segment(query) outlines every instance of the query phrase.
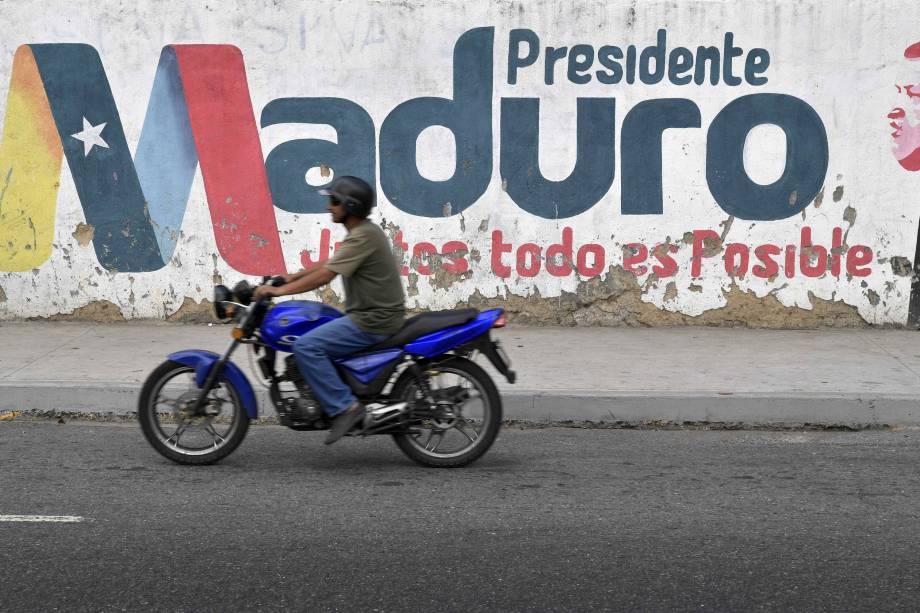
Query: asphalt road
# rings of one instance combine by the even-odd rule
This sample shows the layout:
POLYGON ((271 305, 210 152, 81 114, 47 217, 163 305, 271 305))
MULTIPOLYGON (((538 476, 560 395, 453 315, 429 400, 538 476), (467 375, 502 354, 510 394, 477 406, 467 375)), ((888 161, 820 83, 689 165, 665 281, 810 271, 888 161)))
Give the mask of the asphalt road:
POLYGON ((920 588, 920 432, 735 432, 545 429, 504 431, 491 451, 472 467, 449 471, 416 467, 387 439, 345 440, 328 449, 321 444, 322 434, 303 434, 276 427, 254 427, 239 450, 216 467, 181 467, 153 453, 134 424, 29 423, 0 421, 0 515, 71 515, 85 518, 79 523, 0 523, 0 607, 1 611, 114 610, 212 611, 251 610, 367 611, 816 610, 916 610, 920 588))

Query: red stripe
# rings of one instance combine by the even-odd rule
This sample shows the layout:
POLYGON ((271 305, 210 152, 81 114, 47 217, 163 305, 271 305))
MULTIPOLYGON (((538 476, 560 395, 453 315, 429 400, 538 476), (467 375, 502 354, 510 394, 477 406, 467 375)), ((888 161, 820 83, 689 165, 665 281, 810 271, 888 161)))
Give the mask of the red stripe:
POLYGON ((284 259, 241 52, 233 45, 175 45, 192 131, 198 154, 218 249, 223 259, 235 269, 245 274, 260 275, 285 273, 284 259))
POLYGON ((905 58, 913 60, 920 59, 920 41, 910 46, 906 49, 904 54, 905 58))

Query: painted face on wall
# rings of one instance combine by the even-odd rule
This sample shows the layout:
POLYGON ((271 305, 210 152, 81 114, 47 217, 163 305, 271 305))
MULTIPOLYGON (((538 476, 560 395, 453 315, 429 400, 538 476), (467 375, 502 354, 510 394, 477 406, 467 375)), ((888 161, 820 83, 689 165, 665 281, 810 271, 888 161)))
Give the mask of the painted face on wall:
MULTIPOLYGON (((891 134, 895 144, 892 150, 900 165, 910 171, 920 171, 920 75, 915 74, 913 79, 906 83, 896 84, 900 102, 888 115, 893 132, 891 134)), ((905 50, 905 58, 910 61, 916 62, 915 66, 920 69, 920 42, 913 44, 905 50)))

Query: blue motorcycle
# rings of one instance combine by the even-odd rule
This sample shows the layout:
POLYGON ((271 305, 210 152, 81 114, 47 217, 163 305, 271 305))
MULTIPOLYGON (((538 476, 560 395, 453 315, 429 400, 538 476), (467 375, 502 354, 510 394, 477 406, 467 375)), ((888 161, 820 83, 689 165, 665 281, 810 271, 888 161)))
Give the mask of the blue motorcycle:
MULTIPOLYGON (((181 464, 210 464, 225 458, 244 440, 250 421, 258 418, 258 403, 251 383, 230 357, 240 345, 249 345, 257 357, 256 364, 281 424, 296 430, 327 430, 331 423, 300 373, 290 352, 295 339, 314 328, 344 315, 340 311, 315 301, 287 301, 272 305, 271 300, 252 300, 254 288, 243 280, 231 290, 220 284, 214 290, 214 308, 217 319, 234 322, 231 344, 222 355, 206 350, 185 350, 171 354, 145 381, 139 399, 138 416, 145 439, 162 455, 181 464), (287 353, 279 367, 278 356, 287 353)), ((398 333, 366 351, 336 362, 337 370, 367 409, 364 419, 348 435, 391 434, 399 448, 414 461, 431 467, 459 467, 475 461, 489 449, 498 434, 502 418, 502 400, 491 377, 472 359, 481 352, 511 384, 516 376, 500 344, 489 336, 491 330, 505 325, 503 309, 478 310, 470 308, 426 313, 409 318, 398 333)), ((265 278, 262 282, 281 286, 282 278, 265 278)))

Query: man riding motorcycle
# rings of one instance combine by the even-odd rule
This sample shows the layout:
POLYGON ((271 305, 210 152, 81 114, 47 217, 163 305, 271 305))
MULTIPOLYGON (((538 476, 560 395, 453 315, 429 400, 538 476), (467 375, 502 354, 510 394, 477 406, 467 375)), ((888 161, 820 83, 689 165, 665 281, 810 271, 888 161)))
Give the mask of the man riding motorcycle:
POLYGON ((255 298, 266 298, 310 292, 329 283, 338 275, 342 275, 345 289, 345 316, 318 327, 300 337, 292 346, 299 370, 315 394, 327 415, 334 418, 325 444, 334 443, 363 419, 365 408, 338 374, 332 360, 351 355, 378 343, 399 331, 405 320, 405 298, 397 263, 385 234, 381 228, 367 219, 375 202, 374 189, 364 181, 354 176, 341 176, 319 192, 329 198, 328 208, 334 222, 344 224, 348 234, 331 259, 321 266, 284 276, 285 284, 278 287, 263 285, 256 289, 255 298))

